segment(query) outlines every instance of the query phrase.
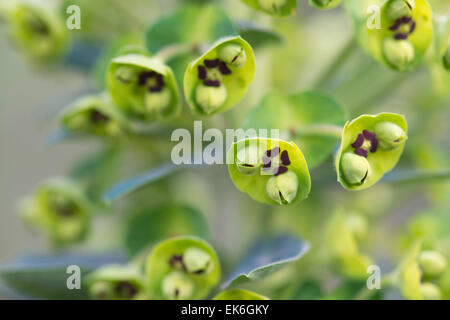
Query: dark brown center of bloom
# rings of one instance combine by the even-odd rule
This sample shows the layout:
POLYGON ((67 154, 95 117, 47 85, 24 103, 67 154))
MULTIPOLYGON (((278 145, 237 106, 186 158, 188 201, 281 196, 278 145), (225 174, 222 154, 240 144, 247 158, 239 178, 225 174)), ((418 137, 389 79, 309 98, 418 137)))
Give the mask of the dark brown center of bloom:
POLYGON ((110 120, 109 116, 106 115, 97 110, 93 110, 90 114, 90 121, 94 124, 102 124, 106 123, 110 120))
POLYGON ((263 170, 268 170, 273 167, 272 166, 273 162, 272 159, 278 156, 279 156, 280 161, 281 165, 273 169, 274 176, 277 176, 282 174, 288 171, 288 167, 291 163, 290 159, 289 158, 288 151, 286 150, 280 151, 282 150, 278 147, 274 148, 266 151, 265 155, 264 155, 262 160, 263 162, 263 170))
POLYGON ((139 74, 138 79, 138 83, 140 86, 147 85, 148 89, 148 91, 153 93, 155 92, 159 92, 163 89, 165 84, 164 79, 162 75, 156 72, 152 71, 144 71, 139 74))
POLYGON ((376 134, 367 130, 363 130, 363 132, 359 134, 358 135, 356 139, 351 145, 354 149, 354 153, 360 156, 362 156, 366 158, 368 157, 368 153, 367 146, 364 145, 365 141, 369 141, 370 145, 369 149, 371 153, 375 153, 377 151, 378 147, 378 141, 376 138, 376 134))
POLYGON ((120 281, 122 282, 118 282, 115 287, 116 294, 121 297, 127 298, 131 298, 136 295, 138 291, 135 286, 131 283, 127 281, 120 281))
POLYGON ((411 34, 415 31, 416 27, 416 22, 412 19, 414 18, 406 16, 396 20, 392 26, 388 29, 395 33, 394 38, 398 40, 404 40, 408 38, 410 34, 411 34))
POLYGON ((172 255, 168 262, 171 267, 178 270, 186 271, 186 267, 184 264, 182 255, 177 254, 173 254, 175 255, 172 255))
POLYGON ((203 62, 204 65, 198 65, 198 78, 203 81, 203 85, 211 87, 220 87, 221 83, 218 75, 212 70, 217 69, 221 75, 226 76, 232 74, 232 71, 228 68, 227 64, 219 59, 205 59, 203 62), (207 70, 210 69, 210 71, 207 70))

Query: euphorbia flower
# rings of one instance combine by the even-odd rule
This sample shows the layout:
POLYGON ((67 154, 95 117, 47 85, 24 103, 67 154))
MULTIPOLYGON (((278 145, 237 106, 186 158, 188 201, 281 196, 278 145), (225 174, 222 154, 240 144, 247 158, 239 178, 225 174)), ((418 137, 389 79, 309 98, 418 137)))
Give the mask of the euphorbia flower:
POLYGON ((431 8, 426 0, 388 0, 384 4, 381 10, 381 15, 380 20, 381 24, 380 28, 366 27, 369 44, 370 49, 376 59, 393 69, 400 71, 405 71, 410 70, 418 65, 421 61, 431 43, 433 33, 432 14, 431 8))
POLYGON ((231 178, 238 189, 249 194, 254 199, 258 201, 270 204, 283 205, 289 205, 307 198, 311 187, 311 182, 307 164, 301 151, 295 144, 280 140, 261 138, 252 138, 239 141, 232 145, 227 156, 227 161, 231 178))
POLYGON ((199 238, 193 237, 183 237, 179 236, 162 242, 154 247, 147 259, 146 264, 146 279, 150 296, 153 299, 169 299, 173 300, 186 299, 202 299, 206 297, 210 291, 218 282, 220 278, 220 266, 215 252, 211 246, 199 238))
POLYGON ((97 95, 91 95, 83 97, 78 100, 70 106, 63 110, 61 114, 61 124, 64 129, 71 132, 92 134, 104 136, 117 136, 123 133, 127 126, 126 121, 121 113, 114 107, 110 97, 106 94, 101 94, 97 95))
POLYGON ((143 276, 138 266, 132 265, 106 265, 89 274, 86 278, 85 284, 87 285, 90 296, 94 299, 101 300, 127 300, 144 298, 143 276))
POLYGON ((49 1, 37 0, 11 0, 0 3, 0 17, 4 18, 8 25, 12 40, 20 47, 33 59, 41 61, 48 61, 60 55, 67 48, 67 29, 63 18, 59 14, 58 9, 55 4, 49 1))
POLYGON ((30 225, 46 234, 55 245, 65 245, 80 241, 84 238, 88 230, 91 217, 90 204, 81 191, 78 185, 70 180, 62 178, 54 178, 41 184, 33 194, 22 202, 21 210, 20 214, 30 225))
POLYGON ((207 115, 222 112, 231 108, 242 99, 254 77, 255 69, 255 60, 253 51, 249 44, 240 37, 232 37, 222 39, 217 42, 204 54, 201 57, 189 64, 184 77, 184 90, 186 98, 192 110, 197 113, 207 115))
POLYGON ((352 190, 360 190, 365 189, 371 186, 381 179, 384 174, 392 169, 398 161, 403 151, 404 145, 407 138, 407 125, 403 116, 391 113, 382 113, 377 115, 363 115, 345 124, 342 134, 342 139, 340 148, 337 154, 335 163, 336 167, 338 180, 344 188, 352 190))
POLYGON ((153 120, 170 117, 175 115, 179 112, 180 108, 178 89, 172 70, 157 57, 153 57, 141 51, 137 52, 129 52, 123 55, 113 58, 110 64, 107 75, 107 83, 110 94, 115 103, 130 120, 135 120, 147 123, 153 120))

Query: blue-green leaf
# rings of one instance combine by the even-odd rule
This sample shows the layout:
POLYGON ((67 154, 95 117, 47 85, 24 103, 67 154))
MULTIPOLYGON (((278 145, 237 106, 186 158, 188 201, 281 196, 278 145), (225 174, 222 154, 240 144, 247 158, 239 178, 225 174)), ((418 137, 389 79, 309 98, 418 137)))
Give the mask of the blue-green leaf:
POLYGON ((265 238, 258 242, 251 248, 243 261, 238 265, 225 282, 222 287, 224 288, 263 278, 272 274, 286 265, 299 259, 309 251, 309 243, 298 238, 287 235, 265 238))

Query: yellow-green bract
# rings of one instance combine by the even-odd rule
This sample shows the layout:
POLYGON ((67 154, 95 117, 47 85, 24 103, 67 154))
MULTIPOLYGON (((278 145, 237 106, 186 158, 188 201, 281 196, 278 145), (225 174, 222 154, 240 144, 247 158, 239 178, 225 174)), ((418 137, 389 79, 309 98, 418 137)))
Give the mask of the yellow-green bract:
POLYGON ((274 16, 285 16, 293 14, 295 12, 297 5, 298 0, 241 0, 249 6, 253 8, 274 16))
POLYGON ((103 136, 117 136, 123 133, 126 128, 126 122, 119 110, 115 109, 109 96, 105 93, 97 95, 89 95, 81 98, 63 110, 60 117, 61 124, 63 128, 71 132, 93 134, 103 136))
POLYGON ((432 13, 431 7, 426 0, 388 0, 383 5, 381 9, 380 26, 368 25, 364 24, 367 33, 369 49, 376 59, 385 65, 393 69, 400 71, 407 71, 412 69, 418 65, 422 60, 431 43, 433 34, 432 13), (402 5, 407 9, 403 10, 398 9, 397 5, 402 5))
POLYGON ((342 0, 310 0, 310 4, 320 9, 331 9, 341 4, 342 0))
POLYGON ((196 237, 181 236, 169 239, 160 243, 153 248, 146 261, 145 274, 148 293, 151 299, 204 299, 209 293, 212 288, 218 284, 221 274, 219 262, 216 254, 214 250, 208 243, 201 239, 196 237), (195 272, 190 272, 191 268, 194 264, 195 259, 189 257, 200 258, 196 261, 205 261, 204 268, 195 272))
POLYGON ((258 294, 248 290, 242 289, 229 289, 218 294, 212 299, 215 300, 270 300, 266 297, 258 294))
POLYGON ((128 119, 146 123, 158 119, 170 117, 177 115, 180 109, 178 88, 171 68, 166 65, 157 57, 153 57, 139 52, 122 55, 112 59, 107 72, 106 78, 108 89, 113 100, 117 106, 124 114, 128 119))
POLYGON ((90 273, 86 278, 85 284, 88 286, 89 295, 94 299, 105 300, 119 300, 142 299, 143 298, 143 275, 138 267, 134 265, 106 265, 90 273))
POLYGON ((360 252, 357 240, 363 235, 358 225, 355 229, 354 218, 362 219, 364 218, 357 215, 347 215, 341 210, 337 210, 331 217, 328 223, 325 239, 326 239, 326 246, 333 263, 341 273, 348 277, 358 279, 363 279, 367 278, 367 267, 372 264, 371 258, 360 252))
POLYGON ((302 152, 293 142, 287 142, 282 140, 262 138, 249 138, 237 142, 232 145, 227 155, 227 161, 230 175, 233 182, 239 190, 248 194, 257 201, 274 205, 286 205, 295 203, 303 200, 307 198, 309 194, 311 186, 311 180, 307 164, 302 152), (244 163, 238 157, 247 148, 253 148, 249 157, 258 160, 244 163), (243 169, 250 168, 255 162, 255 170, 248 171, 243 169), (285 168, 281 171, 280 172, 280 168, 285 168))
POLYGON ((63 178, 53 178, 41 184, 37 189, 33 195, 23 200, 20 212, 21 216, 32 226, 46 234, 55 245, 67 245, 82 240, 86 234, 88 230, 91 217, 90 205, 78 186, 70 180, 63 178))
POLYGON ((8 24, 11 38, 19 47, 23 48, 27 55, 38 61, 48 61, 57 57, 67 48, 67 29, 63 20, 58 14, 58 10, 51 2, 38 0, 11 0, 0 4, 0 17, 4 18, 8 24))
POLYGON ((235 37, 229 37, 218 40, 206 53, 196 60, 189 64, 185 73, 184 80, 184 93, 189 105, 194 112, 204 115, 223 112, 235 106, 243 97, 246 93, 249 86, 253 79, 255 71, 255 60, 253 50, 249 44, 239 36, 235 37), (227 61, 231 53, 233 53, 233 47, 236 52, 236 56, 229 61, 227 61), (209 67, 208 61, 215 63, 209 67), (207 82, 207 81, 212 82, 212 87, 207 82), (242 62, 237 65, 234 62, 242 62), (202 74, 203 71, 206 75, 202 74))
MULTIPOLYGON (((335 160, 336 171, 338 180, 343 187, 350 190, 360 190, 365 189, 373 185, 381 179, 385 173, 395 167, 403 151, 406 139, 407 129, 407 124, 405 118, 400 115, 392 113, 381 113, 377 115, 363 115, 353 120, 346 123, 342 133, 341 144, 335 160), (391 149, 386 149, 382 148, 382 140, 375 136, 378 142, 378 148, 374 151, 369 150, 373 147, 367 138, 363 138, 363 144, 360 148, 365 148, 366 157, 356 154, 356 148, 354 146, 360 136, 366 131, 373 134, 376 132, 379 124, 393 124, 395 128, 402 130, 404 134, 395 144, 391 149), (354 162, 349 164, 350 169, 353 164, 355 172, 362 164, 367 163, 367 174, 362 177, 358 184, 349 180, 349 177, 345 175, 347 162, 354 162), (353 158, 346 159, 344 156, 353 155, 360 158, 365 162, 356 163, 353 158)), ((380 133, 385 134, 385 129, 380 133)), ((358 174, 353 172, 355 176, 358 174)))

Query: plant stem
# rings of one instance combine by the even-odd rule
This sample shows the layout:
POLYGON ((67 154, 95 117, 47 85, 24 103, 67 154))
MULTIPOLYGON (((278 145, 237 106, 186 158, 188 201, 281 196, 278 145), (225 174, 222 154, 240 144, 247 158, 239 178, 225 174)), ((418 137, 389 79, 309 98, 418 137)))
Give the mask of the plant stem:
POLYGON ((334 58, 327 68, 323 71, 315 81, 313 87, 318 88, 324 88, 330 78, 341 69, 341 68, 348 60, 357 47, 357 43, 356 38, 352 36, 340 51, 334 58))
POLYGON ((328 137, 341 138, 343 127, 335 125, 327 124, 312 124, 314 125, 300 126, 295 128, 291 130, 291 135, 296 137, 305 136, 323 136, 328 137))
POLYGON ((398 170, 388 174, 383 178, 382 182, 397 183, 411 183, 424 181, 431 180, 441 180, 450 179, 450 168, 441 168, 443 169, 431 170, 412 170, 414 169, 406 170, 398 170))

